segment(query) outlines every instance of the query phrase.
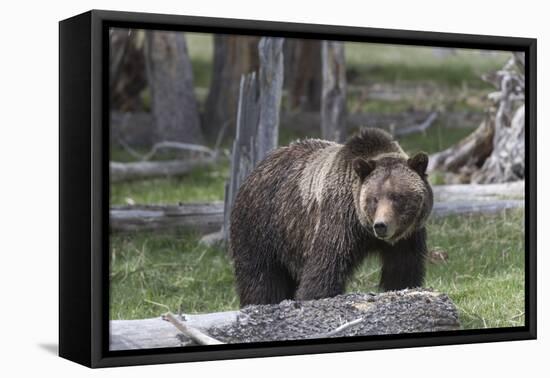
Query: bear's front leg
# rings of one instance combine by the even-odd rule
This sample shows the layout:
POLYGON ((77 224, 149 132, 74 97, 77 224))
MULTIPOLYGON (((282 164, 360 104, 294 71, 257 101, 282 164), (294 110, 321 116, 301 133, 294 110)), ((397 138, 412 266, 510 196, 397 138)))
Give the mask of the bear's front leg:
POLYGON ((425 274, 425 258, 427 254, 426 237, 426 230, 423 228, 414 233, 410 236, 399 241, 393 245, 388 244, 382 248, 382 271, 380 283, 380 287, 385 290, 399 290, 407 288, 422 287, 425 274))
POLYGON ((300 280, 296 294, 296 300, 307 300, 331 297, 344 293, 345 288, 346 272, 341 270, 342 265, 335 259, 330 259, 325 258, 309 261, 305 265, 300 280))

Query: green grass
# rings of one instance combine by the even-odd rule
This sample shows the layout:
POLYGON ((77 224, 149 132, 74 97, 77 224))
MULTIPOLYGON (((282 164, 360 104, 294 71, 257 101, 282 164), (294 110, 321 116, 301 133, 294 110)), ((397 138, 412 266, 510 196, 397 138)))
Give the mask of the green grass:
MULTIPOLYGON (((523 211, 514 211, 495 216, 454 216, 429 222, 429 249, 443 251, 448 254, 447 262, 428 263, 427 270, 426 286, 448 294, 459 309, 462 326, 466 329, 518 326, 524 323, 524 244, 523 211)), ((140 233, 124 235, 113 235, 111 241, 111 319, 142 318, 156 316, 167 310, 194 313, 220 311, 238 308, 231 263, 222 249, 201 246, 196 235, 153 234, 140 233)), ((348 286, 348 292, 359 291, 363 292, 376 291, 380 273, 380 266, 376 258, 369 258, 358 270, 348 286)))
POLYGON ((398 139, 401 146, 409 155, 421 151, 431 154, 446 149, 459 141, 471 133, 475 128, 444 128, 440 122, 437 122, 424 133, 419 133, 408 135, 398 139))
MULTIPOLYGON (((519 326, 524 325, 524 238, 523 211, 513 211, 497 216, 454 216, 431 221, 428 227, 429 249, 448 253, 448 262, 428 263, 425 286, 448 294, 459 310, 462 327, 468 329, 519 326)), ((348 290, 353 291, 376 291, 380 273, 380 266, 376 258, 370 258, 358 271, 348 290)))
POLYGON ((238 302, 233 286, 233 275, 231 265, 223 252, 214 248, 207 248, 198 244, 198 236, 190 234, 174 235, 175 234, 164 235, 142 233, 127 235, 111 235, 111 298, 110 313, 111 319, 127 319, 153 317, 168 310, 176 312, 181 310, 187 313, 220 311, 237 308, 238 302))
POLYGON ((111 204, 126 204, 130 202, 141 204, 172 204, 182 202, 203 202, 223 200, 225 183, 229 175, 229 164, 226 160, 215 165, 202 168, 197 168, 187 175, 181 177, 165 178, 127 182, 111 183, 111 204))
POLYGON ((423 81, 434 82, 456 87, 466 84, 473 87, 488 87, 479 77, 483 74, 498 69, 509 59, 511 53, 501 52, 496 52, 490 55, 481 53, 479 50, 455 49, 453 54, 442 56, 437 56, 431 47, 352 43, 346 43, 346 61, 348 72, 348 77, 355 78, 357 83, 377 82, 423 81))

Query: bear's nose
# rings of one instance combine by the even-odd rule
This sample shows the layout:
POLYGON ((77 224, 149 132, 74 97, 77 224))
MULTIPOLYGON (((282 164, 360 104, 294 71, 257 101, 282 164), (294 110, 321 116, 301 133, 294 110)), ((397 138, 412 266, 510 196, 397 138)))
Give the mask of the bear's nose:
POLYGON ((375 234, 378 236, 382 237, 386 235, 387 233, 387 227, 386 223, 382 222, 375 222, 373 226, 375 234))

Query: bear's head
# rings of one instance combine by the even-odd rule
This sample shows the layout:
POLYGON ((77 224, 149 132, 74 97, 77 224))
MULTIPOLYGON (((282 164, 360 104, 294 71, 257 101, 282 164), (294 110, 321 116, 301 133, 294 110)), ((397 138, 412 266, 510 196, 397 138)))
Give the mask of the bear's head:
POLYGON ((357 179, 355 198, 355 204, 360 223, 372 234, 377 238, 392 244, 423 227, 433 207, 433 194, 426 175, 428 160, 427 154, 421 152, 408 159, 394 156, 368 160, 361 158, 355 158, 352 163, 357 179))

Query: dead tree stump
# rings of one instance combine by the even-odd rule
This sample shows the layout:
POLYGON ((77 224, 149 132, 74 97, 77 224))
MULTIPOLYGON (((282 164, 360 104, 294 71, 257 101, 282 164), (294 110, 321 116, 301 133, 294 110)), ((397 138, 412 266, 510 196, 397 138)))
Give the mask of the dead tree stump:
POLYGON ((429 172, 438 171, 445 172, 454 182, 469 183, 499 183, 520 180, 524 179, 525 161, 525 127, 524 104, 525 98, 524 53, 515 53, 505 66, 495 74, 483 76, 485 80, 495 85, 498 90, 488 95, 493 102, 493 106, 487 110, 486 118, 475 131, 455 145, 431 156, 428 168, 429 172))
POLYGON ((236 127, 237 127, 235 140, 233 146, 231 164, 231 177, 226 186, 224 209, 224 224, 222 232, 224 241, 228 241, 231 209, 238 191, 242 183, 257 164, 265 157, 268 152, 277 146, 278 140, 279 117, 282 93, 283 77, 283 54, 282 49, 284 39, 278 38, 264 37, 259 41, 258 48, 260 62, 259 83, 255 72, 242 76, 240 85, 236 127))

